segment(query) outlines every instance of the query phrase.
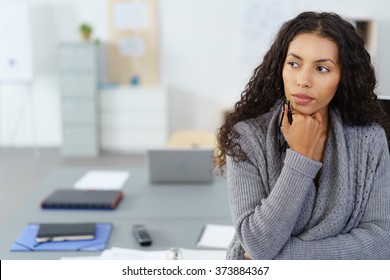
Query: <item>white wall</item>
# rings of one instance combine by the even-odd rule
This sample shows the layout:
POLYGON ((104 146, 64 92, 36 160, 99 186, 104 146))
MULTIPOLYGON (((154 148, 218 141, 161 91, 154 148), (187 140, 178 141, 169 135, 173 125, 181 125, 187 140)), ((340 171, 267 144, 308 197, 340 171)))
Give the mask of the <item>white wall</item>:
MULTIPOLYGON (((185 128, 198 128, 215 130, 220 124, 222 110, 234 104, 238 98, 254 68, 260 62, 255 59, 243 59, 241 46, 242 29, 243 0, 159 0, 160 41, 160 69, 162 83, 168 87, 170 96, 170 132, 185 128)), ((62 141, 60 103, 57 74, 57 45, 63 41, 78 41, 79 37, 77 29, 79 24, 85 21, 91 23, 94 28, 93 36, 99 38, 103 42, 108 38, 107 27, 107 0, 30 0, 31 5, 35 71, 34 83, 30 87, 24 86, 0 85, 0 143, 4 145, 29 146, 34 144, 33 124, 35 123, 36 141, 41 146, 60 146, 62 141)), ((389 69, 386 62, 390 62, 390 41, 388 37, 390 26, 390 2, 386 0, 359 1, 355 0, 344 1, 334 0, 323 1, 303 0, 296 0, 290 5, 294 16, 298 11, 309 10, 333 11, 349 17, 357 17, 370 18, 378 21, 379 32, 378 59, 378 74, 380 83, 379 92, 384 95, 390 95, 389 69)))

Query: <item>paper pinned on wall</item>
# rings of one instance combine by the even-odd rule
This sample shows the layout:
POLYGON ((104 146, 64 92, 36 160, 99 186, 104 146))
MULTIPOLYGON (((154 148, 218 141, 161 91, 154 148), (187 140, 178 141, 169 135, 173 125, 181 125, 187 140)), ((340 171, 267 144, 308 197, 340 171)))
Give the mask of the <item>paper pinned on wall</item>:
POLYGON ((97 171, 91 170, 82 176, 74 185, 74 189, 91 190, 120 190, 130 175, 130 172, 126 171, 97 171))
POLYGON ((145 42, 143 38, 139 36, 129 36, 127 37, 123 37, 119 38, 118 45, 118 49, 120 54, 123 56, 137 57, 142 56, 145 54, 145 42))
POLYGON ((243 6, 241 10, 242 11, 241 44, 241 56, 244 58, 260 58, 264 55, 265 51, 269 48, 274 37, 282 23, 290 18, 294 10, 293 1, 273 0, 244 0, 242 3, 243 6))
POLYGON ((135 2, 131 3, 127 2, 123 2, 115 4, 114 9, 114 27, 118 29, 124 29, 137 30, 142 28, 146 26, 150 21, 150 11, 151 7, 149 3, 143 3, 135 2))

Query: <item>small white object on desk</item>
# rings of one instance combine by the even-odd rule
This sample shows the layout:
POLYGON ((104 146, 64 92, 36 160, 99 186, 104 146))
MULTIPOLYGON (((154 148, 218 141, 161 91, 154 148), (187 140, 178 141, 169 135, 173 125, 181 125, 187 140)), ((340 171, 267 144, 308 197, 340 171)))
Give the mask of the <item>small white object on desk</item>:
POLYGON ((234 236, 235 232, 234 227, 230 225, 225 225, 207 224, 204 228, 199 239, 197 243, 197 248, 209 248, 222 249, 226 249, 232 240, 234 236))
POLYGON ((130 175, 130 171, 109 171, 91 170, 82 176, 74 185, 74 189, 89 190, 120 190, 130 175))
POLYGON ((226 250, 198 250, 174 247, 167 250, 151 251, 147 251, 132 249, 113 247, 113 248, 104 250, 98 259, 113 260, 222 260, 226 259, 226 250))

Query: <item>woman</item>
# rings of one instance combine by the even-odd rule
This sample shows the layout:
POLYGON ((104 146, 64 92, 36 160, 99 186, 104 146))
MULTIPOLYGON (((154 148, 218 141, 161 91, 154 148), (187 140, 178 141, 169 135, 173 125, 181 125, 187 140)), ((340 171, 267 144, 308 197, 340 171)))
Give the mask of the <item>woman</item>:
POLYGON ((375 74, 363 42, 352 25, 334 13, 304 12, 283 25, 262 62, 256 69, 235 107, 218 133, 218 153, 214 161, 223 173, 226 169, 232 218, 236 234, 228 250, 228 259, 390 259, 390 161, 386 134, 390 136, 389 121, 378 103, 374 90, 376 83, 375 74))

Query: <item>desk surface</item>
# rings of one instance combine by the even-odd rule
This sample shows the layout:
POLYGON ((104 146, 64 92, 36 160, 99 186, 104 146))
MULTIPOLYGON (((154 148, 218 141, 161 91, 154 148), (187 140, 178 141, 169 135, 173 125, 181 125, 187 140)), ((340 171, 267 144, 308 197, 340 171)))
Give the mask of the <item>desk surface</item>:
POLYGON ((37 190, 28 202, 23 206, 18 214, 2 231, 0 241, 0 259, 58 259, 62 257, 73 256, 99 255, 101 252, 10 252, 9 250, 26 223, 61 222, 110 222, 114 225, 107 248, 116 247, 151 250, 165 250, 173 246, 194 249, 196 241, 204 225, 209 223, 222 224, 231 224, 228 202, 226 180, 217 177, 214 183, 201 185, 189 184, 184 185, 176 184, 153 185, 149 183, 147 170, 143 168, 129 168, 130 176, 123 188, 124 198, 115 210, 42 210, 39 206, 42 199, 55 189, 60 188, 72 188, 75 182, 90 169, 84 168, 63 168, 53 171, 37 190), (132 226, 137 223, 144 224, 152 236, 153 242, 152 247, 140 247, 132 235, 132 226))

